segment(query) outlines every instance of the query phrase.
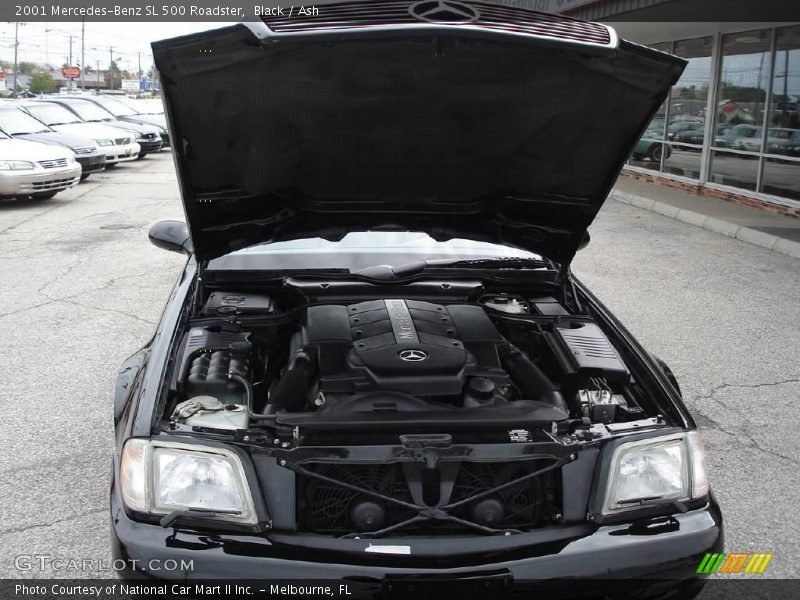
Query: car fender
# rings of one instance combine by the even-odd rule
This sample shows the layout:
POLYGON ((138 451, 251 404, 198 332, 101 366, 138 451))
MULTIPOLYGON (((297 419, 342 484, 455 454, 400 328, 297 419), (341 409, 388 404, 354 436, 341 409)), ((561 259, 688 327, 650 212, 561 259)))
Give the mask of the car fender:
POLYGON ((135 383, 143 369, 150 354, 149 347, 144 347, 124 361, 118 371, 115 385, 114 404, 113 413, 115 426, 118 423, 132 395, 132 390, 136 387, 135 383))

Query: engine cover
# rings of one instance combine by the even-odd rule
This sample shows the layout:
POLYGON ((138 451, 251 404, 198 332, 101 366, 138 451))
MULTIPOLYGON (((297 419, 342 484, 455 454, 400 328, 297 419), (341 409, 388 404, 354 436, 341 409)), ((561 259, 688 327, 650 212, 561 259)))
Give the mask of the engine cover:
POLYGON ((460 304, 446 306, 415 300, 388 299, 368 301, 351 305, 327 305, 308 308, 302 335, 303 347, 317 356, 320 392, 356 392, 379 390, 403 392, 419 396, 460 395, 467 379, 476 376, 489 378, 499 386, 509 385, 509 379, 500 366, 497 348, 504 340, 480 306, 460 304))

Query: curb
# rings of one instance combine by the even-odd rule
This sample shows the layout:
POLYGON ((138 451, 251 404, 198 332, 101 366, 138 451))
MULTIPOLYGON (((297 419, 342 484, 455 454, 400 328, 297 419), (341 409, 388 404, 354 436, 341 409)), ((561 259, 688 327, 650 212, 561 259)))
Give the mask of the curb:
POLYGON ((672 205, 645 197, 613 189, 609 196, 613 200, 657 213, 664 216, 763 248, 795 258, 800 258, 800 242, 786 239, 751 228, 742 226, 686 209, 680 209, 672 205))

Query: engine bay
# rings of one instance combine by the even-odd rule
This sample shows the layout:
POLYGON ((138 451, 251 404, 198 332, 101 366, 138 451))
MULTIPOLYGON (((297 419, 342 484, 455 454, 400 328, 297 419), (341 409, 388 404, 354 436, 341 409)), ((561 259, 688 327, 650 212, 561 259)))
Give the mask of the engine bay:
POLYGON ((488 289, 483 282, 464 279, 381 285, 355 281, 288 278, 270 287, 216 289, 195 299, 179 339, 168 384, 162 431, 234 442, 251 451, 259 479, 271 482, 264 488, 273 530, 343 537, 443 533, 512 533, 585 520, 598 447, 620 435, 666 426, 660 407, 623 353, 623 344, 606 335, 602 319, 566 301, 542 293, 488 289))
POLYGON ((181 341, 170 386, 169 424, 209 430, 242 430, 262 426, 349 431, 399 428, 404 431, 452 430, 499 429, 506 431, 564 423, 589 425, 624 422, 650 417, 634 377, 600 326, 588 315, 573 315, 552 297, 529 297, 507 293, 453 294, 451 298, 423 296, 357 297, 344 301, 339 293, 289 301, 266 294, 235 290, 218 290, 209 294, 197 316, 191 319, 181 341))

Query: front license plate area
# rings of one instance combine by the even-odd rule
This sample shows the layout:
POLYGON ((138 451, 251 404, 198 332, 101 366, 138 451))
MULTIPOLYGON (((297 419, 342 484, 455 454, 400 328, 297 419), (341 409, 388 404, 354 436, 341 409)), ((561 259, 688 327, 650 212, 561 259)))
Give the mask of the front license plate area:
POLYGON ((445 598, 456 598, 460 600, 501 600, 509 596, 512 588, 513 576, 507 571, 485 573, 465 574, 458 576, 451 575, 439 576, 387 576, 384 580, 382 597, 386 600, 441 600, 445 598))

